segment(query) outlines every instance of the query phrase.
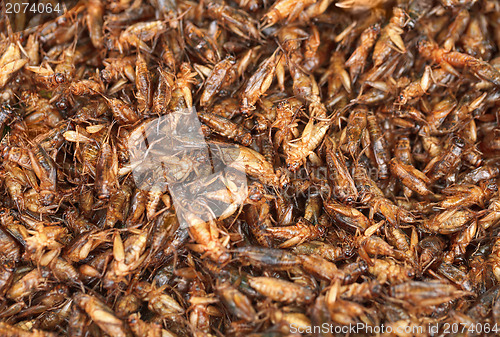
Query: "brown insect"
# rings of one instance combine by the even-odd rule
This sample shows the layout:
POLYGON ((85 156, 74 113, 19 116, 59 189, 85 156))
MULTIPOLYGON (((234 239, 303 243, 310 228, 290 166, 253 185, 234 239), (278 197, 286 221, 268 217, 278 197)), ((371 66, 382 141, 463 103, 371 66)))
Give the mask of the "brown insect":
POLYGON ((359 41, 359 45, 353 53, 346 62, 345 65, 350 68, 350 76, 353 82, 355 81, 360 73, 362 73, 365 67, 368 56, 371 49, 373 47, 380 32, 380 24, 376 24, 369 27, 364 31, 360 37, 359 41))
POLYGON ((401 36, 402 34, 406 19, 406 14, 403 9, 394 6, 393 11, 393 15, 388 24, 382 29, 380 37, 375 45, 373 53, 373 61, 376 66, 380 66, 385 61, 389 54, 393 49, 401 53, 406 53, 406 48, 401 36))
POLYGON ((490 82, 497 86, 500 85, 500 72, 488 63, 467 54, 452 51, 448 52, 445 50, 426 40, 421 40, 419 43, 419 51, 422 56, 438 63, 452 73, 456 73, 452 67, 461 67, 459 68, 468 67, 474 74, 480 78, 490 82))
POLYGON ((266 277, 250 277, 249 282, 250 286, 264 296, 268 297, 273 300, 286 303, 290 303, 294 302, 299 303, 307 303, 314 300, 314 293, 310 290, 297 284, 284 280, 266 277))
POLYGON ((288 239, 279 246, 285 248, 295 245, 299 244, 305 241, 320 238, 325 232, 325 228, 319 226, 315 226, 311 225, 306 219, 298 222, 295 226, 277 227, 271 227, 267 228, 267 231, 272 234, 273 237, 283 239, 288 239))

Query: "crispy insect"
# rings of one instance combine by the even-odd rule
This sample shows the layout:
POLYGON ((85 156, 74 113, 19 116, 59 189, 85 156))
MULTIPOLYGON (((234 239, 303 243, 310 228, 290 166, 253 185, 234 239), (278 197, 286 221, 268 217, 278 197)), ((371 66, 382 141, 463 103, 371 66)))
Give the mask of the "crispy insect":
POLYGON ((158 84, 155 92, 154 93, 152 102, 153 104, 151 110, 152 114, 159 116, 167 113, 167 108, 171 99, 172 95, 172 91, 174 86, 173 76, 165 71, 166 70, 159 69, 159 75, 158 84))
POLYGON ((194 78, 198 75, 192 71, 191 67, 186 63, 182 63, 180 66, 180 71, 177 75, 174 87, 174 91, 178 91, 183 98, 185 102, 186 108, 191 109, 193 105, 191 90, 192 84, 197 84, 197 80, 194 78))
POLYGON ((461 182, 466 184, 468 183, 472 184, 476 184, 483 180, 489 180, 497 177, 500 173, 499 168, 495 165, 485 164, 469 172, 463 176, 461 182))
POLYGON ((207 222, 201 219, 192 213, 188 212, 186 220, 189 225, 189 232, 192 238, 200 245, 202 250, 206 252, 214 261, 223 263, 231 257, 220 241, 219 236, 220 231, 217 227, 215 221, 211 220, 207 222))
POLYGON ((381 179, 387 179, 389 172, 388 164, 390 156, 389 155, 387 143, 385 139, 381 129, 379 125, 378 118, 374 115, 370 114, 366 116, 368 129, 370 136, 370 140, 374 157, 378 168, 378 177, 381 179))
POLYGON ((234 81, 236 75, 234 74, 235 70, 234 68, 235 62, 234 57, 229 56, 224 59, 216 64, 215 64, 213 68, 208 76, 205 81, 204 90, 200 98, 200 105, 203 107, 208 106, 215 96, 220 90, 223 85, 230 85, 232 81, 234 81))
POLYGON ((191 309, 189 316, 189 321, 195 330, 207 333, 210 329, 211 322, 210 317, 208 310, 209 306, 208 305, 211 299, 206 297, 206 292, 203 285, 199 280, 195 279, 191 284, 189 294, 190 295, 191 309))
POLYGON ((14 274, 13 275, 14 268, 11 267, 13 266, 8 264, 10 263, 2 262, 2 264, 0 264, 0 293, 3 297, 4 296, 7 290, 8 290, 12 283, 14 274))
POLYGON ((461 288, 466 291, 472 291, 472 284, 470 280, 464 272, 458 268, 453 265, 449 264, 445 262, 441 262, 437 268, 437 272, 461 288))
POLYGON ((377 0, 373 1, 361 0, 344 0, 335 4, 337 5, 335 6, 342 8, 350 9, 354 11, 363 11, 369 9, 371 9, 380 5, 387 1, 388 0, 377 0))
POLYGON ((243 247, 241 248, 236 248, 235 252, 243 261, 247 261, 251 263, 251 264, 260 265, 264 267, 270 267, 274 269, 288 269, 293 267, 300 263, 299 259, 295 255, 282 250, 272 248, 256 247, 243 247))
POLYGON ((108 83, 117 80, 121 77, 121 78, 125 78, 132 82, 135 82, 135 72, 134 68, 136 57, 134 56, 128 56, 121 58, 108 58, 103 61, 104 69, 100 71, 100 76, 103 81, 108 83))
POLYGON ((487 35, 487 22, 486 18, 482 14, 478 17, 474 17, 470 18, 467 28, 464 35, 462 37, 465 52, 471 56, 478 57, 484 60, 488 60, 491 58, 491 54, 494 47, 494 45, 491 40, 487 35))
POLYGON ((331 138, 326 140, 326 163, 328 170, 328 176, 332 186, 335 196, 342 201, 349 203, 353 202, 358 198, 358 193, 353 179, 346 165, 345 159, 342 153, 340 152, 338 147, 331 138))
POLYGON ((304 58, 303 65, 304 69, 310 72, 314 71, 320 65, 321 61, 321 54, 319 53, 319 49, 321 42, 321 37, 319 31, 315 25, 311 24, 311 28, 312 32, 304 44, 304 58))
POLYGON ((77 82, 72 82, 69 87, 69 91, 74 95, 79 96, 85 96, 83 95, 91 96, 101 94, 104 92, 103 84, 93 80, 88 79, 84 79, 77 82))
POLYGON ((315 123, 313 118, 311 118, 304 129, 300 137, 287 143, 285 151, 287 156, 286 163, 289 170, 293 172, 298 170, 305 162, 308 156, 312 154, 314 149, 319 146, 330 126, 330 123, 326 121, 322 121, 315 123))
POLYGON ((220 61, 220 53, 216 45, 214 40, 203 30, 199 28, 189 21, 187 21, 184 28, 185 36, 187 44, 193 49, 197 56, 208 63, 215 64, 220 61))
POLYGON ((92 0, 88 2, 86 20, 90 37, 93 45, 96 48, 100 48, 103 43, 103 27, 104 5, 101 1, 97 0, 92 0))
POLYGON ((377 279, 382 283, 388 281, 392 284, 396 284, 405 282, 411 280, 415 275, 415 271, 410 267, 406 265, 400 264, 392 259, 388 258, 383 260, 381 259, 376 259, 372 260, 374 265, 369 265, 368 269, 370 273, 377 277, 377 279))
POLYGON ((366 163, 362 163, 356 162, 354 166, 352 175, 356 185, 359 194, 359 198, 361 202, 365 203, 373 203, 377 200, 384 199, 384 194, 377 184, 375 182, 369 175, 366 163))
POLYGON ((125 102, 117 98, 108 98, 104 97, 108 105, 116 119, 125 124, 132 124, 139 120, 139 117, 135 109, 125 102))
POLYGON ((259 98, 261 96, 268 90, 272 83, 278 62, 282 56, 278 48, 271 56, 262 62, 254 74, 249 79, 245 87, 241 97, 241 110, 243 114, 250 115, 253 109, 255 104, 259 98))
POLYGON ((361 106, 356 108, 349 116, 348 123, 342 134, 341 141, 341 149, 350 154, 354 159, 360 151, 360 146, 362 137, 365 130, 367 126, 367 109, 361 106))
POLYGON ((231 31, 244 39, 248 39, 248 38, 256 40, 260 37, 259 31, 257 28, 257 22, 249 15, 244 11, 236 9, 222 2, 222 3, 211 2, 207 4, 207 14, 212 18, 218 20, 231 31))
POLYGON ((129 208, 129 201, 131 197, 132 192, 130 186, 127 184, 123 184, 120 188, 115 191, 110 195, 106 217, 104 225, 108 228, 114 227, 117 221, 124 221, 129 208))
POLYGON ((347 93, 351 93, 352 89, 351 79, 349 74, 344 67, 345 64, 344 59, 344 55, 340 52, 335 52, 331 54, 329 66, 326 71, 321 78, 319 82, 320 85, 328 81, 328 96, 331 101, 327 106, 331 106, 334 102, 342 97, 341 87, 343 87, 347 93))
POLYGON ((434 77, 432 69, 427 65, 422 76, 419 80, 414 81, 407 85, 401 92, 398 98, 398 102, 402 105, 406 104, 414 99, 422 97, 427 91, 431 87, 432 81, 434 77))
POLYGON ((14 167, 5 173, 4 180, 5 187, 17 209, 20 210, 24 210, 26 206, 25 205, 25 200, 23 195, 24 187, 24 182, 23 175, 16 175, 16 173, 21 173, 14 167))
POLYGON ((306 315, 302 313, 292 312, 285 312, 278 310, 272 312, 271 321, 278 326, 283 326, 282 330, 284 331, 291 326, 295 326, 302 331, 306 331, 307 329, 311 330, 311 321, 306 315))
MULTIPOLYGON (((500 5, 494 0, 374 0, 239 0, 235 1, 137 0, 90 0, 63 6, 65 13, 54 18, 32 14, 29 5, 24 13, 0 15, 0 313, 0 335, 29 336, 226 336, 337 335, 337 327, 362 324, 369 335, 380 326, 393 329, 379 335, 446 335, 446 324, 478 328, 460 335, 486 335, 500 319, 500 194, 498 190, 500 143, 499 111, 500 91, 500 5)), ((17 0, 4 6, 6 12, 23 3, 17 0)))
POLYGON ((43 268, 36 268, 31 271, 27 273, 21 278, 12 284, 12 285, 6 294, 7 298, 17 301, 21 300, 26 297, 32 295, 38 291, 42 291, 49 288, 48 280, 50 273, 47 269, 43 268))
POLYGON ((336 280, 343 281, 347 278, 342 270, 338 270, 335 264, 317 255, 306 255, 302 254, 297 257, 302 262, 302 267, 306 272, 311 273, 321 279, 332 281, 336 280))
POLYGON ((375 45, 372 58, 375 66, 380 66, 387 58, 393 49, 401 53, 406 53, 406 48, 402 38, 401 37, 406 19, 406 13, 402 8, 394 7, 393 10, 393 15, 388 24, 382 29, 381 34, 375 45))
POLYGON ((484 61, 463 53, 453 51, 449 52, 424 39, 419 41, 418 49, 420 54, 424 57, 438 63, 449 71, 451 72, 455 72, 452 67, 467 68, 480 78, 490 82, 497 86, 500 86, 500 72, 488 63, 484 61))
POLYGON ((19 315, 20 317, 24 317, 31 314, 38 314, 48 310, 63 303, 66 299, 69 294, 68 287, 62 285, 58 285, 44 294, 34 299, 33 304, 35 304, 31 307, 21 311, 19 315))
MULTIPOLYGON (((338 324, 353 324, 365 315, 365 308, 361 305, 354 302, 338 299, 333 300, 333 295, 327 294, 327 304, 332 320, 338 324)), ((330 294, 334 291, 330 290, 330 294)))
POLYGON ((468 207, 475 204, 484 205, 485 200, 498 191, 498 187, 495 182, 487 181, 482 181, 479 186, 473 185, 457 185, 448 187, 442 191, 447 197, 439 203, 440 207, 447 209, 455 207, 468 207))
MULTIPOLYGON (((385 241, 379 237, 374 235, 368 235, 359 235, 354 238, 354 244, 358 247, 360 256, 368 261, 370 261, 367 255, 380 256, 388 256, 393 257, 395 256, 395 252, 393 247, 385 241)), ((366 231, 369 232, 369 230, 366 231)))
POLYGON ((309 110, 310 116, 320 118, 326 118, 326 108, 322 102, 320 96, 319 87, 314 77, 306 73, 297 65, 291 61, 289 63, 290 73, 293 79, 293 84, 292 89, 295 96, 302 101, 309 104, 309 110))
POLYGON ((359 40, 359 45, 346 62, 345 65, 350 68, 350 75, 352 82, 355 82, 359 74, 363 72, 370 51, 374 45, 378 36, 380 32, 380 24, 376 24, 369 27, 363 31, 359 40))
POLYGON ((113 255, 114 259, 103 279, 103 287, 110 288, 123 281, 127 282, 126 279, 135 269, 139 268, 144 261, 147 255, 144 253, 148 234, 144 232, 130 236, 123 242, 119 233, 114 235, 113 248, 113 255))
POLYGON ((54 199, 56 190, 57 178, 57 172, 54 161, 52 159, 44 149, 38 144, 34 149, 29 151, 30 161, 31 161, 33 170, 37 176, 40 181, 40 196, 43 204, 47 205, 54 199))
POLYGON ((148 302, 148 308, 153 312, 161 316, 166 316, 171 315, 180 314, 184 312, 184 308, 172 297, 164 292, 165 287, 157 287, 153 284, 149 284, 148 282, 142 281, 135 286, 135 289, 138 294, 143 300, 148 302))
POLYGON ((274 171, 273 166, 259 153, 249 148, 241 146, 237 147, 225 148, 220 148, 222 158, 229 163, 228 166, 243 172, 260 180, 264 184, 279 188, 283 181, 274 171))
POLYGON ((466 208, 462 209, 458 208, 453 208, 440 213, 439 213, 423 222, 423 228, 431 232, 444 234, 448 234, 456 232, 462 229, 468 222, 474 218, 475 214, 476 213, 466 208))
POLYGON ((329 201, 324 203, 324 207, 328 214, 341 226, 347 226, 347 228, 356 229, 363 231, 369 227, 370 227, 370 222, 368 218, 361 212, 355 208, 348 206, 333 201, 329 201))
POLYGON ((296 254, 314 254, 322 257, 328 260, 333 262, 341 260, 350 257, 353 253, 353 248, 349 244, 345 244, 342 246, 337 246, 326 243, 319 241, 309 241, 311 242, 304 243, 294 247, 293 250, 296 254))
POLYGON ((300 219, 295 226, 271 227, 267 228, 267 231, 272 234, 273 238, 288 239, 280 245, 281 248, 285 248, 300 244, 307 240, 311 240, 319 238, 323 236, 325 232, 325 228, 321 226, 317 226, 310 224, 306 219, 300 219))
POLYGON ((62 119, 61 115, 58 110, 53 107, 47 99, 41 97, 35 93, 25 91, 21 95, 23 101, 28 107, 27 112, 29 113, 24 119, 25 123, 29 125, 40 124, 40 123, 45 124, 51 127, 55 127, 62 119))
POLYGON ((147 63, 143 55, 139 52, 136 59, 135 79, 136 89, 137 87, 136 95, 138 112, 143 114, 147 110, 151 107, 152 101, 152 92, 151 81, 147 63))
POLYGON ((75 336, 84 336, 88 331, 88 326, 90 323, 90 319, 85 313, 76 303, 72 302, 71 308, 71 312, 68 321, 69 334, 70 333, 75 336))
POLYGON ((299 61, 302 59, 302 55, 298 52, 300 48, 301 44, 300 38, 304 39, 308 37, 308 34, 303 30, 299 28, 295 25, 286 26, 281 28, 277 33, 280 43, 285 52, 287 52, 294 61, 299 61))
POLYGON ((498 191, 491 200, 491 201, 488 207, 485 215, 478 220, 478 222, 481 227, 486 229, 497 224, 497 223, 500 218, 500 212, 499 214, 500 207, 500 203, 498 191))
POLYGON ((452 139, 451 144, 449 149, 438 156, 433 158, 426 166, 423 171, 429 178, 431 182, 435 182, 435 181, 446 177, 455 170, 460 163, 461 157, 465 144, 462 138, 457 137, 452 139))
POLYGON ((65 258, 71 261, 80 261, 85 260, 92 251, 104 242, 108 241, 109 237, 109 231, 103 231, 99 232, 95 231, 90 231, 82 235, 78 238, 73 241, 69 244, 65 253, 65 258))
POLYGON ((429 178, 423 173, 411 165, 406 164, 395 158, 393 158, 389 163, 389 165, 391 172, 395 176, 400 179, 403 184, 410 189, 421 195, 427 195, 433 193, 429 190, 428 186, 430 182, 429 178))
POLYGON ((253 183, 249 188, 249 194, 248 198, 250 201, 243 209, 245 218, 251 232, 259 244, 264 247, 271 247, 271 239, 265 229, 272 226, 271 219, 271 201, 265 194, 264 187, 258 183, 253 183))
POLYGON ((462 258, 465 254, 467 248, 475 236, 478 228, 477 221, 473 221, 468 227, 463 230, 453 239, 452 244, 449 251, 443 256, 443 261, 451 264, 457 259, 462 258))
POLYGON ((286 303, 292 303, 294 302, 299 304, 304 303, 308 303, 314 300, 314 293, 310 290, 297 284, 287 281, 269 277, 250 277, 249 282, 250 286, 264 296, 266 296, 275 301, 286 303))
POLYGON ((279 148, 282 144, 286 144, 290 141, 295 137, 298 137, 298 124, 295 120, 296 115, 299 111, 299 107, 294 108, 293 101, 288 100, 278 103, 276 110, 276 118, 270 128, 277 128, 274 138, 274 143, 275 149, 279 148))
POLYGON ((206 112, 197 114, 202 122, 210 127, 210 129, 219 134, 230 139, 233 139, 239 143, 245 146, 250 146, 253 140, 253 138, 249 131, 242 126, 235 123, 225 118, 218 115, 206 112))
POLYGON ((16 43, 11 43, 5 50, 0 59, 0 88, 3 88, 7 83, 11 77, 15 73, 28 63, 28 58, 22 58, 21 51, 16 43))
POLYGON ((132 25, 128 27, 120 33, 119 40, 119 49, 122 54, 123 50, 123 45, 130 45, 140 49, 148 53, 152 53, 152 49, 145 43, 152 40, 161 33, 165 30, 165 23, 161 21, 152 21, 150 22, 139 22, 132 25))
MULTIPOLYGON (((394 157, 399 160, 403 163, 407 165, 414 165, 413 156, 411 152, 411 146, 410 139, 406 136, 401 136, 397 141, 394 150, 394 157)), ((413 191, 409 188, 403 185, 403 192, 406 197, 411 197, 413 191)))
POLYGON ((96 180, 95 187, 97 194, 98 198, 102 199, 106 199, 110 197, 112 193, 117 187, 118 160, 117 157, 116 148, 107 142, 106 142, 101 145, 101 147, 96 167, 96 180))
POLYGON ((168 336, 169 332, 161 327, 160 323, 152 322, 146 322, 141 319, 139 313, 132 313, 128 318, 128 324, 130 328, 135 335, 138 335, 150 337, 154 337, 166 335, 168 336))
POLYGON ((382 284, 376 280, 366 282, 362 283, 355 283, 347 285, 342 286, 340 289, 341 298, 363 303, 363 302, 367 302, 376 297, 380 295, 382 290, 382 284))
POLYGON ((95 296, 80 293, 75 296, 75 301, 105 333, 115 336, 129 336, 131 335, 125 322, 117 318, 112 310, 104 303, 95 296))
POLYGON ((294 21, 307 6, 312 4, 316 1, 310 0, 306 0, 299 2, 295 2, 291 0, 278 0, 270 7, 266 13, 263 18, 263 22, 266 27, 272 26, 282 20, 286 18, 288 23, 294 21))
POLYGON ((217 286, 217 292, 220 293, 223 302, 230 312, 235 316, 246 321, 253 321, 256 317, 256 313, 253 307, 251 302, 248 297, 239 291, 227 282, 225 282, 217 286))
POLYGON ((97 230, 97 226, 96 226, 89 221, 82 215, 79 212, 76 208, 68 208, 64 213, 64 218, 67 224, 71 231, 78 234, 82 234, 89 231, 93 230, 97 230))
POLYGON ((56 336, 56 334, 48 332, 42 330, 34 329, 31 332, 21 327, 15 326, 16 325, 11 325, 5 322, 0 322, 0 335, 18 337, 51 337, 56 336))
POLYGON ((446 7, 464 6, 469 6, 473 5, 476 1, 477 0, 441 0, 442 5, 446 7))
POLYGON ((454 49, 455 43, 459 40, 461 36, 464 32, 469 22, 470 16, 468 9, 461 9, 457 14, 454 21, 450 26, 443 43, 443 47, 446 51, 450 51, 454 49))
POLYGON ((430 264, 434 263, 443 252, 443 250, 445 247, 445 242, 438 236, 431 236, 425 238, 418 243, 418 249, 420 253, 420 258, 419 263, 422 268, 427 268, 430 264))
POLYGON ((396 298, 405 300, 414 305, 422 306, 433 305, 437 305, 460 297, 469 295, 469 293, 464 291, 458 290, 454 285, 436 280, 429 282, 412 281, 392 286, 391 289, 391 295, 396 298))
POLYGON ((495 239, 490 256, 489 255, 488 261, 491 267, 493 274, 498 281, 500 278, 500 241, 499 239, 495 239))

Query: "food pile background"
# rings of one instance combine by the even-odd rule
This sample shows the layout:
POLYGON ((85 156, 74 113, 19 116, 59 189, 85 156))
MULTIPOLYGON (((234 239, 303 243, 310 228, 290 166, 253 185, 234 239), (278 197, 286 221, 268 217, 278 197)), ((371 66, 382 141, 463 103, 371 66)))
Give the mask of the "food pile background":
POLYGON ((438 323, 440 335, 446 335, 446 325, 464 323, 469 329, 460 335, 484 335, 474 323, 493 330, 500 321, 500 242, 497 225, 500 219, 498 104, 500 97, 500 3, 491 0, 391 1, 333 0, 147 1, 89 1, 77 5, 55 20, 24 30, 37 16, 18 15, 10 22, 4 12, 0 19, 0 120, 2 139, 0 145, 0 336, 280 336, 294 333, 292 327, 361 324, 368 326, 423 327, 438 323), (184 116, 195 111, 212 158, 183 136, 184 116), (154 141, 143 145, 129 141, 148 124, 172 115, 169 128, 158 121, 154 141), (167 186, 184 186, 182 197, 171 195, 167 186), (185 148, 164 153, 174 138, 185 148), (206 215, 222 204, 227 206, 214 217, 206 215), (151 154, 159 162, 144 164, 151 154), (228 168, 208 179, 222 165, 228 168))

